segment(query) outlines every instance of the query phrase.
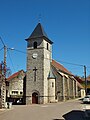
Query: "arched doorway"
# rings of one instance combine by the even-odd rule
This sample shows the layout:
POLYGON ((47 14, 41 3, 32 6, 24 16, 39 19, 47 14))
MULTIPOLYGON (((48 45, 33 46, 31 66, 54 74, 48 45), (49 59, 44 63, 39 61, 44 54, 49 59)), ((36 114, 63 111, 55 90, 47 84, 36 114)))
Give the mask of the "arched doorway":
POLYGON ((32 104, 38 104, 38 95, 35 91, 33 94, 32 92, 32 104))

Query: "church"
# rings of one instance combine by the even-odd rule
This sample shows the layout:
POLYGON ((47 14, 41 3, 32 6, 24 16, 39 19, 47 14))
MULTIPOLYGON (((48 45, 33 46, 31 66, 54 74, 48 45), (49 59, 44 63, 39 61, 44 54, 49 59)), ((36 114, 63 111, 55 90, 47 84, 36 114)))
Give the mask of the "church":
POLYGON ((41 23, 38 23, 34 30, 31 34, 26 40, 27 42, 27 64, 26 81, 26 104, 43 104, 47 103, 63 101, 68 100, 73 98, 78 97, 78 83, 73 74, 70 72, 59 63, 56 61, 52 59, 52 46, 53 42, 49 39, 42 26, 41 23))

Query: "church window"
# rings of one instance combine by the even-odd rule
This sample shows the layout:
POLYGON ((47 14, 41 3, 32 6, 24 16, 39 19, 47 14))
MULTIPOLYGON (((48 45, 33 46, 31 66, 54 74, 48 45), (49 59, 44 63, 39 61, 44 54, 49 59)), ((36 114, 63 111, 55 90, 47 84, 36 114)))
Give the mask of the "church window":
POLYGON ((37 47, 37 42, 34 42, 33 46, 35 50, 37 47))
POLYGON ((47 51, 49 48, 49 44, 47 42, 47 51))
POLYGON ((54 87, 54 82, 52 82, 52 87, 54 87))

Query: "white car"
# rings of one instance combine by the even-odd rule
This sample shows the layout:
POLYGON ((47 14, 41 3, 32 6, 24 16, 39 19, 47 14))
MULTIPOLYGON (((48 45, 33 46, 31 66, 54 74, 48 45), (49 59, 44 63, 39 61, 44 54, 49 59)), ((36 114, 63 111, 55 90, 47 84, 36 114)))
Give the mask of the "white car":
POLYGON ((83 98, 83 103, 90 103, 90 95, 88 95, 83 98))

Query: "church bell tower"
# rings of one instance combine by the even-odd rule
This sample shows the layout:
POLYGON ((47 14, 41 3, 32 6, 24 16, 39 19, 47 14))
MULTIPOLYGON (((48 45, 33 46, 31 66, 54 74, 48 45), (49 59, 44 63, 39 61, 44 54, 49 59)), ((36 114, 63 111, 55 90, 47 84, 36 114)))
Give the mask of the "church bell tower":
POLYGON ((27 65, 26 82, 26 104, 40 104, 47 103, 48 101, 48 77, 50 70, 50 64, 52 60, 52 43, 53 43, 47 36, 47 35, 44 30, 41 24, 42 23, 38 23, 34 30, 30 36, 30 37, 26 39, 27 43, 27 65))

